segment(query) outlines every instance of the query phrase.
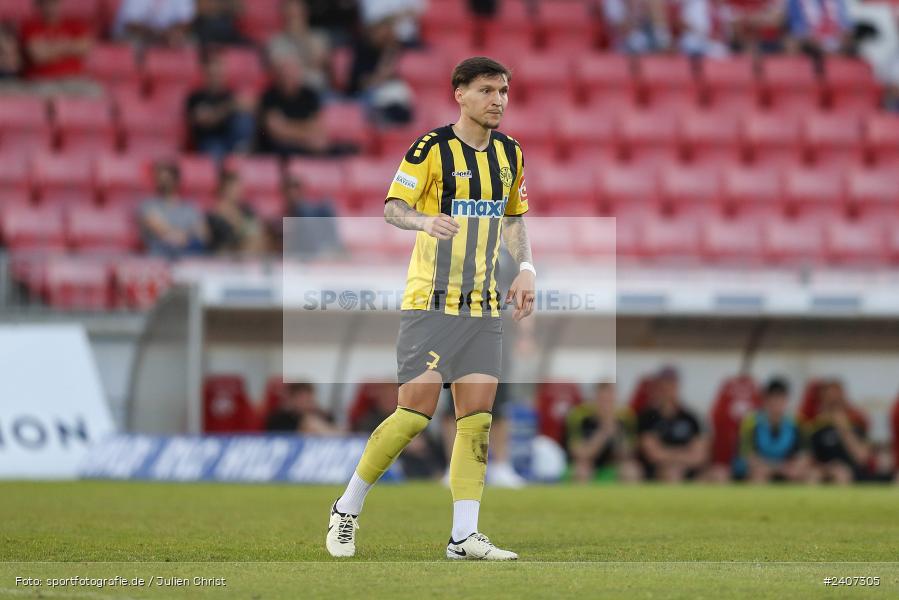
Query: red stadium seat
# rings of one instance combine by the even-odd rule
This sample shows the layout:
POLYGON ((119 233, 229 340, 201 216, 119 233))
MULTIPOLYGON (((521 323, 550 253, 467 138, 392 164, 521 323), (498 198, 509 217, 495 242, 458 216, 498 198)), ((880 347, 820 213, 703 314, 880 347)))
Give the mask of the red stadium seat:
MULTIPOLYGON (((118 106, 120 126, 125 138, 125 145, 129 154, 148 159, 167 157, 177 154, 181 144, 181 119, 172 119, 172 108, 153 101, 141 101, 118 106)), ((181 114, 183 107, 179 106, 177 115, 181 114)))
POLYGON ((219 54, 222 63, 225 79, 232 88, 240 90, 248 90, 256 92, 262 89, 268 80, 267 75, 260 59, 260 54, 256 49, 243 47, 229 47, 221 50, 219 54))
POLYGON ((644 257, 657 261, 670 262, 695 261, 699 256, 699 224, 695 219, 682 217, 666 218, 655 215, 643 220, 640 224, 640 245, 641 253, 644 257))
POLYGON ((637 64, 641 91, 653 110, 680 110, 697 108, 700 98, 699 91, 690 61, 686 56, 676 55, 642 56, 637 64))
POLYGON ((203 385, 203 433, 238 433, 252 431, 258 429, 255 410, 250 401, 243 376, 220 374, 206 376, 203 385))
POLYGON ((45 151, 50 149, 53 143, 52 132, 45 102, 42 98, 29 96, 5 96, 0 98, 0 144, 6 152, 19 152, 27 154, 38 151, 45 151))
POLYGON ((257 193, 276 194, 281 190, 281 169, 277 158, 271 157, 252 157, 232 155, 225 162, 225 168, 236 172, 241 180, 245 193, 249 196, 257 193))
POLYGON ((78 19, 93 24, 100 18, 102 11, 102 4, 101 0, 61 0, 60 5, 60 14, 64 17, 78 19))
POLYGON ((537 19, 538 34, 548 51, 555 53, 581 53, 589 51, 596 47, 597 22, 585 3, 579 2, 555 2, 551 6, 545 3, 538 4, 537 19))
POLYGON ((744 158, 740 141, 740 123, 734 114, 711 111, 698 111, 686 113, 680 121, 680 139, 682 151, 693 164, 702 165, 729 166, 739 162, 744 158))
POLYGON ((828 56, 824 66, 824 80, 831 110, 838 112, 847 112, 855 114, 869 114, 877 111, 881 100, 881 87, 874 75, 871 66, 863 60, 832 56, 828 56))
MULTIPOLYGON (((591 264, 598 259, 610 259, 614 260, 616 256, 619 237, 627 238, 628 232, 624 232, 617 219, 604 218, 600 219, 593 218, 583 219, 578 218, 566 222, 574 233, 575 248, 578 253, 590 258, 591 264)), ((629 241, 624 239, 625 247, 629 241)))
POLYGON ((637 416, 644 411, 650 408, 653 402, 653 389, 655 382, 655 376, 642 376, 635 386, 630 399, 628 405, 632 412, 637 416))
POLYGON ((878 166, 885 167, 899 168, 899 114, 883 113, 869 116, 865 121, 864 134, 866 148, 878 166))
POLYGON ((398 69, 400 77, 416 90, 424 88, 445 89, 450 87, 447 77, 447 61, 444 54, 427 51, 407 51, 402 54, 399 60, 398 69))
POLYGON ((367 120, 364 107, 359 102, 340 102, 326 105, 322 113, 322 117, 325 129, 329 138, 332 142, 352 144, 356 146, 364 153, 370 152, 373 144, 373 131, 367 120))
POLYGON ((715 111, 737 114, 753 110, 759 105, 758 98, 758 88, 756 80, 754 63, 750 57, 738 56, 719 60, 713 59, 703 60, 701 70, 701 84, 706 100, 715 111))
POLYGON ((32 157, 32 180, 42 204, 53 204, 60 205, 82 203, 92 203, 95 199, 91 163, 90 157, 83 154, 42 154, 32 157))
POLYGON ((32 2, 24 2, 21 0, 0 0, 0 22, 8 22, 18 25, 20 25, 37 15, 36 5, 32 2))
POLYGON ((542 382, 537 385, 536 396, 536 405, 538 420, 538 426, 540 434, 551 438, 560 443, 564 443, 566 416, 570 410, 582 402, 582 397, 580 389, 577 384, 569 382, 542 382))
POLYGON ((829 259, 833 262, 854 264, 858 263, 873 264, 884 263, 888 261, 885 224, 882 219, 862 219, 851 221, 844 219, 835 219, 826 223, 824 227, 825 250, 829 259))
POLYGON ((639 257, 639 229, 638 222, 633 218, 615 218, 615 232, 616 254, 617 259, 625 258, 632 259, 639 257))
POLYGON ((108 268, 100 261, 89 259, 65 257, 53 257, 46 266, 46 285, 47 301, 52 308, 62 310, 75 310, 98 311, 110 309, 110 281, 108 268))
POLYGON ((246 200, 255 213, 257 217, 266 222, 274 223, 280 226, 282 217, 288 216, 283 195, 279 192, 264 192, 251 195, 246 200))
POLYGON ((899 172, 894 168, 879 168, 873 169, 855 168, 847 174, 847 199, 851 208, 862 215, 869 214, 891 214, 899 215, 899 172))
POLYGON ((662 206, 664 211, 670 214, 693 214, 698 215, 715 213, 721 198, 721 182, 720 171, 715 167, 669 165, 662 168, 660 177, 662 206))
POLYGON ((112 207, 100 208, 89 206, 73 207, 68 211, 68 238, 73 248, 80 251, 127 253, 136 250, 138 246, 138 238, 134 216, 132 212, 126 208, 112 207))
POLYGON ((637 104, 636 85, 632 67, 628 57, 617 53, 608 53, 581 57, 574 61, 574 76, 583 93, 586 100, 590 106, 598 110, 620 110, 624 108, 631 108, 637 104))
POLYGON ((114 297, 113 301, 115 306, 122 309, 139 310, 147 310, 155 305, 160 296, 166 291, 171 284, 171 275, 168 263, 162 259, 150 257, 128 257, 126 258, 117 258, 113 265, 114 297))
POLYGON ((526 158, 539 153, 556 155, 556 127, 546 116, 544 111, 534 108, 510 110, 503 118, 500 130, 519 142, 526 158))
POLYGON ((286 385, 283 379, 283 375, 272 375, 267 380, 259 413, 262 418, 263 423, 266 416, 279 408, 284 400, 286 395, 286 385))
POLYGON ((819 220, 811 219, 792 221, 777 219, 769 219, 762 222, 763 230, 763 249, 766 259, 772 263, 803 264, 814 264, 823 262, 824 256, 822 224, 819 220))
POLYGON ((376 216, 383 215, 383 206, 388 190, 396 172, 398 164, 395 159, 375 160, 356 159, 348 162, 346 171, 350 205, 354 210, 364 215, 376 216))
POLYGON ((522 58, 514 74, 514 84, 516 91, 523 88, 525 99, 530 106, 564 106, 568 104, 572 104, 576 101, 577 91, 572 74, 571 63, 567 55, 547 53, 533 53, 522 58))
POLYGON ((700 250, 705 259, 714 262, 725 262, 754 263, 761 262, 763 257, 761 232, 759 222, 754 219, 737 219, 707 218, 702 221, 700 235, 700 250))
MULTIPOLYGON (((382 260, 391 255, 391 245, 388 241, 386 236, 370 236, 371 220, 364 218, 339 218, 336 223, 339 236, 351 254, 368 264, 382 260)), ((373 216, 370 214, 362 216, 373 216)))
POLYGON ((18 205, 7 205, 2 207, 2 218, 0 222, 2 226, 2 235, 5 246, 13 250, 50 249, 65 249, 65 231, 62 213, 57 207, 38 207, 18 205))
MULTIPOLYGON (((515 72, 524 63, 524 57, 531 56, 535 49, 535 42, 532 33, 524 30, 515 32, 504 32, 498 36, 491 36, 486 39, 483 48, 475 53, 492 57, 511 69, 515 72)), ((450 48, 457 54, 448 54, 452 67, 472 54, 461 56, 457 53, 462 49, 457 46, 450 48)), ((512 99, 516 98, 514 84, 510 93, 512 99)))
POLYGON ((719 389, 711 410, 710 419, 713 431, 712 448, 712 463, 719 465, 730 466, 739 453, 740 433, 740 426, 745 416, 760 407, 761 401, 760 394, 752 377, 748 375, 742 375, 726 379, 719 389))
POLYGON ((95 181, 106 206, 127 208, 132 207, 149 195, 152 189, 149 174, 149 165, 141 159, 129 156, 110 155, 98 157, 95 167, 95 181))
POLYGON ((743 138, 745 146, 754 164, 781 167, 785 165, 795 165, 801 161, 801 149, 800 140, 801 131, 799 121, 793 116, 781 114, 752 113, 745 118, 743 124, 743 138))
POLYGON ((180 49, 155 47, 147 50, 144 59, 144 72, 148 83, 152 89, 169 84, 175 84, 192 87, 199 83, 201 71, 197 52, 191 45, 180 49))
POLYGON ((638 207, 654 209, 658 201, 658 178, 655 169, 636 166, 617 166, 611 165, 605 168, 600 168, 597 177, 597 188, 601 209, 604 214, 613 214, 620 217, 626 212, 632 211, 638 207))
POLYGON ((240 16, 240 24, 242 32, 255 41, 263 43, 280 30, 282 22, 281 11, 282 2, 278 0, 254 0, 251 10, 244 9, 240 16))
POLYGON ((863 151, 861 122, 853 114, 812 114, 805 117, 803 121, 803 136, 806 155, 819 167, 844 168, 849 165, 862 163, 864 159, 863 151))
POLYGON ((784 187, 786 208, 792 213, 811 215, 821 214, 826 215, 838 215, 845 207, 845 181, 843 173, 829 169, 809 168, 798 168, 788 170, 785 174, 784 187))
POLYGON ((564 158, 574 162, 585 164, 598 164, 603 162, 616 161, 620 158, 617 143, 617 137, 615 125, 617 119, 615 115, 602 111, 590 109, 563 111, 560 116, 558 125, 560 148, 564 154, 564 158))
POLYGON ((58 97, 53 100, 54 121, 60 136, 62 148, 68 152, 80 152, 91 154, 116 151, 117 142, 116 130, 113 124, 111 103, 104 99, 58 97))
POLYGON ((724 211, 728 214, 751 214, 760 210, 766 213, 770 213, 772 207, 777 208, 783 195, 783 185, 782 176, 779 170, 771 167, 756 167, 734 166, 724 170, 722 185, 722 201, 724 205, 724 211))
MULTIPOLYGON (((532 220, 528 227, 528 237, 533 249, 534 256, 543 259, 554 257, 562 259, 569 258, 575 251, 575 240, 572 234, 571 223, 569 219, 562 219, 548 218, 532 220)), ((558 216, 569 216, 562 213, 557 213, 558 216)))
POLYGON ((181 193, 189 199, 198 200, 202 204, 207 204, 209 199, 215 194, 218 176, 215 162, 207 155, 182 155, 178 161, 181 179, 181 193))
POLYGON ((636 164, 655 165, 672 163, 679 160, 677 119, 669 113, 657 112, 632 111, 621 116, 619 133, 622 146, 629 161, 636 164))
POLYGON ((819 82, 814 70, 814 66, 810 59, 800 56, 771 56, 765 58, 761 66, 762 81, 769 101, 773 109, 783 114, 792 114, 801 115, 818 109, 821 105, 821 91, 819 82))
POLYGON ((315 199, 328 199, 336 202, 338 206, 347 206, 347 186, 344 162, 339 160, 321 160, 297 158, 290 161, 288 165, 288 173, 301 181, 305 196, 315 199))
POLYGON ((97 44, 91 50, 87 57, 85 64, 85 71, 90 77, 99 81, 106 85, 127 82, 139 82, 141 73, 137 64, 132 46, 125 44, 97 44))
POLYGON ((542 207, 541 213, 556 216, 596 215, 597 205, 595 200, 593 180, 590 171, 577 164, 545 164, 531 171, 532 175, 526 176, 530 195, 540 200, 530 207, 542 207))
POLYGON ((17 152, 7 152, 0 156, 0 193, 30 197, 31 191, 30 175, 27 161, 23 153, 17 152))

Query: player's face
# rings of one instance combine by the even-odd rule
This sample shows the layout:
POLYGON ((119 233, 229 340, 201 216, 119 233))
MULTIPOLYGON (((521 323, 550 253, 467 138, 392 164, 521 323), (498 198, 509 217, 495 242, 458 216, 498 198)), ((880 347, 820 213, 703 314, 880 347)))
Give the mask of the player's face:
POLYGON ((459 87, 456 92, 456 100, 460 104, 463 114, 486 129, 497 129, 508 102, 509 83, 507 79, 503 74, 493 76, 478 76, 466 87, 459 87))

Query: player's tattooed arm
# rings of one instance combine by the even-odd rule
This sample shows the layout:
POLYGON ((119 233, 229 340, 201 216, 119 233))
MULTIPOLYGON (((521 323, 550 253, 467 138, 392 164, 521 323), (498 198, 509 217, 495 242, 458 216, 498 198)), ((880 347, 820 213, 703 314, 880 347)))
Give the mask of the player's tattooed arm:
POLYGON ((531 250, 526 228, 523 217, 520 215, 503 217, 503 240, 509 252, 518 264, 525 262, 532 263, 531 250))
POLYGON ((401 229, 412 230, 420 230, 439 239, 451 239, 459 230, 459 225, 451 216, 443 214, 437 215, 426 215, 414 209, 401 199, 391 198, 385 204, 384 213, 386 222, 401 229))

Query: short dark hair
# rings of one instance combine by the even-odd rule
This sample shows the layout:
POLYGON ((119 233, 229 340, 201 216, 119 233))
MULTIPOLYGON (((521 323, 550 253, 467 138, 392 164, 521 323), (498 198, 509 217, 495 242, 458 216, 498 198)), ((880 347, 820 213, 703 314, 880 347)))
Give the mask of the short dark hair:
POLYGON ((511 81, 511 70, 502 64, 488 57, 480 56, 476 56, 464 60, 455 67, 452 73, 452 85, 454 90, 461 86, 470 84, 475 79, 480 76, 484 76, 491 77, 499 75, 504 75, 508 81, 511 81))
POLYGON ((778 377, 772 377, 767 383, 764 390, 765 396, 782 395, 789 395, 789 384, 784 378, 778 377))

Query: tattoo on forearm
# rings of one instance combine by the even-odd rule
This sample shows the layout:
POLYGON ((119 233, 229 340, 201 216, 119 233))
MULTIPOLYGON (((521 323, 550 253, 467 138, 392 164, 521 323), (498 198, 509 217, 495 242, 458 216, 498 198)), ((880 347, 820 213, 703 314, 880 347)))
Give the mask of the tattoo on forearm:
POLYGON ((384 212, 386 222, 401 229, 410 230, 422 230, 424 226, 424 214, 411 208, 406 202, 398 199, 391 199, 386 203, 384 212))
POLYGON ((528 262, 532 262, 531 251, 523 216, 505 216, 503 224, 503 240, 508 250, 517 263, 528 262))

